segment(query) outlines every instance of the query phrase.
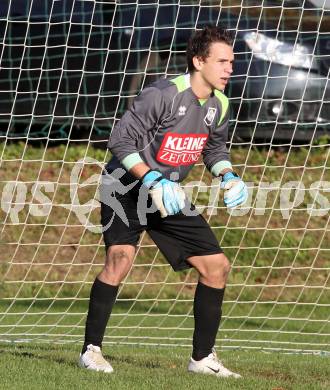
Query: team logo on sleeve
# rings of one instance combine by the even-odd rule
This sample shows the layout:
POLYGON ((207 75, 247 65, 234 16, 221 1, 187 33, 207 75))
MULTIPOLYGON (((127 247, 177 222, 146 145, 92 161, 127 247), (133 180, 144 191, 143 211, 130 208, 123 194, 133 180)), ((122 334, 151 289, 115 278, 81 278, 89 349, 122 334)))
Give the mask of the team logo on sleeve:
POLYGON ((184 165, 190 165, 195 164, 198 160, 202 151, 207 140, 208 136, 207 134, 187 134, 167 133, 163 140, 160 148, 157 154, 157 161, 167 165, 175 166, 184 165))
POLYGON ((204 116, 204 121, 206 124, 206 125, 210 126, 212 123, 215 117, 216 113, 216 108, 209 107, 208 110, 208 111, 205 117, 204 116))

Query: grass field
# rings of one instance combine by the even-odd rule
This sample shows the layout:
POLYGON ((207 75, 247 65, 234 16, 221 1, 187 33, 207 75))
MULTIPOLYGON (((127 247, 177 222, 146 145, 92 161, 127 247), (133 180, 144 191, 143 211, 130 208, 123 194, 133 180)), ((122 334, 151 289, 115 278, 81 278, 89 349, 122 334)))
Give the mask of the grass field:
MULTIPOLYGON (((105 353, 109 355, 116 371, 111 377, 76 369, 76 362, 82 340, 90 286, 105 257, 101 235, 93 233, 83 226, 70 206, 70 174, 78 159, 88 156, 102 162, 108 158, 105 151, 82 144, 28 147, 21 143, 0 145, 2 160, 0 176, 0 192, 12 181, 21 184, 26 196, 16 215, 1 208, 2 233, 0 240, 0 339, 9 341, 0 345, 1 389, 73 388, 154 389, 201 388, 220 389, 326 389, 330 387, 329 342, 330 327, 329 314, 330 288, 329 213, 315 217, 306 211, 314 199, 309 187, 318 180, 330 182, 329 148, 327 144, 303 148, 280 149, 236 148, 231 153, 237 170, 256 188, 260 182, 279 182, 281 186, 290 181, 300 181, 306 189, 302 203, 288 210, 288 218, 283 217, 280 188, 269 193, 263 215, 256 213, 256 190, 252 197, 251 210, 244 215, 234 217, 225 212, 220 200, 215 215, 204 213, 232 264, 232 270, 227 288, 222 321, 217 344, 227 365, 243 374, 243 380, 220 380, 192 375, 185 372, 189 355, 193 325, 192 304, 196 274, 192 271, 174 273, 146 235, 142 238, 134 267, 123 285, 105 338, 106 344, 105 353), (35 182, 54 183, 53 191, 45 192, 53 205, 46 215, 32 215, 30 205, 39 203, 33 199, 32 189, 35 182), (271 349, 298 352, 293 354, 268 353, 271 349), (134 348, 124 344, 135 343, 134 348)), ((81 204, 95 197, 97 183, 78 188, 81 204)), ((99 175, 101 169, 96 163, 84 167, 80 180, 82 184, 93 175, 99 175)), ((208 186, 212 178, 198 165, 188 180, 201 180, 208 186)), ((195 192, 197 205, 207 205, 209 192, 195 192)), ((87 215, 92 223, 99 224, 99 208, 87 215)))
POLYGON ((222 359, 228 367, 241 373, 243 379, 220 379, 208 376, 191 374, 186 371, 190 350, 181 348, 157 348, 134 346, 109 346, 104 348, 105 355, 112 362, 115 372, 110 375, 83 370, 77 367, 77 358, 79 354, 79 347, 75 345, 58 346, 21 344, 0 344, 1 360, 0 358, 1 390, 24 389, 118 389, 122 390, 129 389, 237 389, 247 390, 252 389, 295 390, 330 389, 330 358, 323 356, 234 351, 221 353, 222 359))
MULTIPOLYGON (((329 313, 327 307, 313 308, 313 311, 308 305, 291 310, 293 305, 276 305, 246 304, 244 308, 240 308, 241 304, 226 302, 223 306, 223 318, 216 345, 225 349, 232 348, 248 348, 264 350, 303 351, 316 352, 320 350, 326 354, 330 354, 329 336, 330 330, 329 313)), ((105 343, 127 343, 177 346, 181 345, 190 346, 193 331, 192 298, 184 302, 179 299, 174 306, 172 302, 163 302, 156 304, 154 299, 139 300, 126 302, 119 294, 105 337, 105 343)), ((64 301, 48 300, 41 302, 37 300, 28 300, 15 302, 3 300, 0 306, 0 328, 2 340, 39 342, 60 343, 82 342, 88 299, 68 299, 64 301)))
MULTIPOLYGON (((186 373, 193 328, 192 305, 196 273, 189 271, 174 273, 146 234, 142 237, 134 266, 122 287, 105 338, 104 353, 114 366, 115 373, 111 375, 86 371, 76 367, 82 341, 90 287, 105 258, 101 235, 90 231, 78 216, 79 207, 73 207, 71 174, 78 160, 88 157, 103 164, 109 157, 106 151, 88 144, 73 142, 51 144, 47 141, 28 144, 18 142, 0 143, 0 234, 0 389, 120 389, 266 389, 277 390, 330 389, 330 272, 329 187, 322 192, 325 201, 316 200, 314 182, 330 183, 329 138, 310 145, 279 148, 265 144, 264 148, 249 145, 232 148, 232 160, 236 169, 253 188, 251 208, 245 215, 228 215, 220 199, 210 215, 208 208, 203 213, 232 264, 232 270, 226 292, 221 328, 217 340, 219 354, 229 368, 242 374, 242 379, 222 379, 186 373), (268 193, 262 214, 258 201, 259 183, 279 183, 268 193), (298 191, 291 192, 286 203, 284 185, 298 182, 302 185, 303 200, 291 203, 298 191), (40 183, 44 197, 34 197, 35 183, 40 183), (327 212, 317 215, 322 205, 327 212), (13 210, 7 209, 12 201, 13 210)), ((205 4, 228 7, 242 19, 279 21, 278 31, 317 31, 324 34, 329 32, 329 15, 308 10, 290 7, 266 7, 261 1, 223 0, 206 0, 205 4)), ((88 179, 101 173, 100 164, 85 164, 80 174, 77 192, 81 204, 97 197, 97 183, 88 179)), ((186 181, 194 181, 202 185, 193 195, 197 206, 204 207, 209 202, 210 188, 205 192, 200 190, 211 183, 211 176, 199 164, 186 181)), ((84 215, 93 225, 99 225, 99 206, 84 215)), ((49 135, 45 126, 40 136, 49 135)), ((185 0, 180 3, 189 5, 191 1, 185 0)), ((67 136, 61 132, 57 136, 67 136)))

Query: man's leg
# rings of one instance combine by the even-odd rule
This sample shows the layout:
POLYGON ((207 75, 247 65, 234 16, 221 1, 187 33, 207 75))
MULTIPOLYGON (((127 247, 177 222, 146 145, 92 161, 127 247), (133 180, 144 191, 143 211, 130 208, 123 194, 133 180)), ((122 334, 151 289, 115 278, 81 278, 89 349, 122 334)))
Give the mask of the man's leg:
POLYGON ((193 339, 193 359, 200 360, 210 354, 214 345, 221 318, 221 309, 226 283, 230 269, 230 264, 225 255, 222 253, 218 254, 205 256, 198 256, 190 257, 188 260, 199 273, 199 280, 196 288, 194 302, 194 309, 195 327, 193 339))
POLYGON ((193 266, 199 273, 199 282, 195 294, 194 306, 195 328, 193 340, 193 356, 188 366, 189 371, 208 373, 220 376, 235 376, 218 361, 212 350, 214 345, 221 318, 221 309, 225 287, 230 268, 230 264, 219 245, 218 241, 205 219, 200 215, 193 217, 181 214, 165 218, 152 225, 148 232, 151 237, 176 272, 193 266), (214 371, 206 366, 214 367, 214 371))
POLYGON ((108 372, 112 372, 111 366, 103 359, 98 358, 97 356, 102 356, 100 351, 105 331, 117 294, 119 285, 128 273, 132 265, 135 253, 135 247, 131 245, 113 245, 108 248, 105 264, 102 270, 97 276, 92 287, 90 297, 89 308, 86 322, 85 335, 85 340, 81 355, 80 364, 86 368, 97 369, 97 365, 93 362, 96 352, 96 359, 101 362, 99 370, 108 372))
POLYGON ((192 264, 199 273, 199 280, 196 288, 194 302, 194 312, 195 326, 193 338, 193 349, 192 358, 188 368, 191 371, 214 374, 225 377, 230 376, 239 377, 239 375, 231 372, 222 365, 217 359, 213 349, 220 323, 222 311, 221 310, 227 278, 230 271, 230 263, 223 253, 204 256, 196 256, 188 258, 188 262, 192 264))

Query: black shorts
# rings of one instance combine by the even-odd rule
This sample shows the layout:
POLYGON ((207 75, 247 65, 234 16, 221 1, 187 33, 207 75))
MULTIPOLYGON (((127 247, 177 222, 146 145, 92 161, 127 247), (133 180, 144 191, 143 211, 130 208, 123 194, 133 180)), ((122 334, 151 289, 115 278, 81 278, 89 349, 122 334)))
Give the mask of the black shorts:
MULTIPOLYGON (((103 236, 106 248, 112 245, 128 244, 136 246, 143 231, 147 232, 175 271, 178 271, 192 267, 187 261, 188 257, 223 253, 216 238, 207 222, 201 215, 187 216, 181 213, 161 219, 160 212, 151 213, 146 215, 146 221, 142 224, 137 211, 137 202, 138 192, 140 185, 138 184, 128 192, 124 194, 116 193, 111 193, 107 188, 103 189, 101 197, 101 223, 103 227, 103 236), (122 214, 114 211, 114 207, 110 206, 114 204, 114 198, 121 205, 127 219, 128 225, 123 221, 122 214), (112 202, 109 202, 109 196, 112 196, 112 202)), ((119 181, 127 185, 133 181, 132 176, 127 174, 119 181)))

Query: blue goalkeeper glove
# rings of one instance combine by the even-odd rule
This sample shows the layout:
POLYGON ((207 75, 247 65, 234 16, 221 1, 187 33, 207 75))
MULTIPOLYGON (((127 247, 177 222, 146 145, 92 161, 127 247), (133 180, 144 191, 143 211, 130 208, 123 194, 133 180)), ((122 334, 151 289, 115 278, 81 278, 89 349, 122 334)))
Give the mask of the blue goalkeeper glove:
POLYGON ((236 206, 241 205, 245 203, 248 197, 248 192, 246 184, 243 181, 236 173, 232 172, 228 172, 223 175, 220 187, 225 190, 224 197, 224 203, 228 208, 232 208, 236 206))
POLYGON ((142 182, 148 189, 151 197, 158 210, 160 211, 162 219, 169 215, 173 215, 178 213, 184 208, 185 204, 185 194, 184 192, 178 183, 169 180, 163 177, 161 173, 157 171, 151 170, 141 178, 142 182))

